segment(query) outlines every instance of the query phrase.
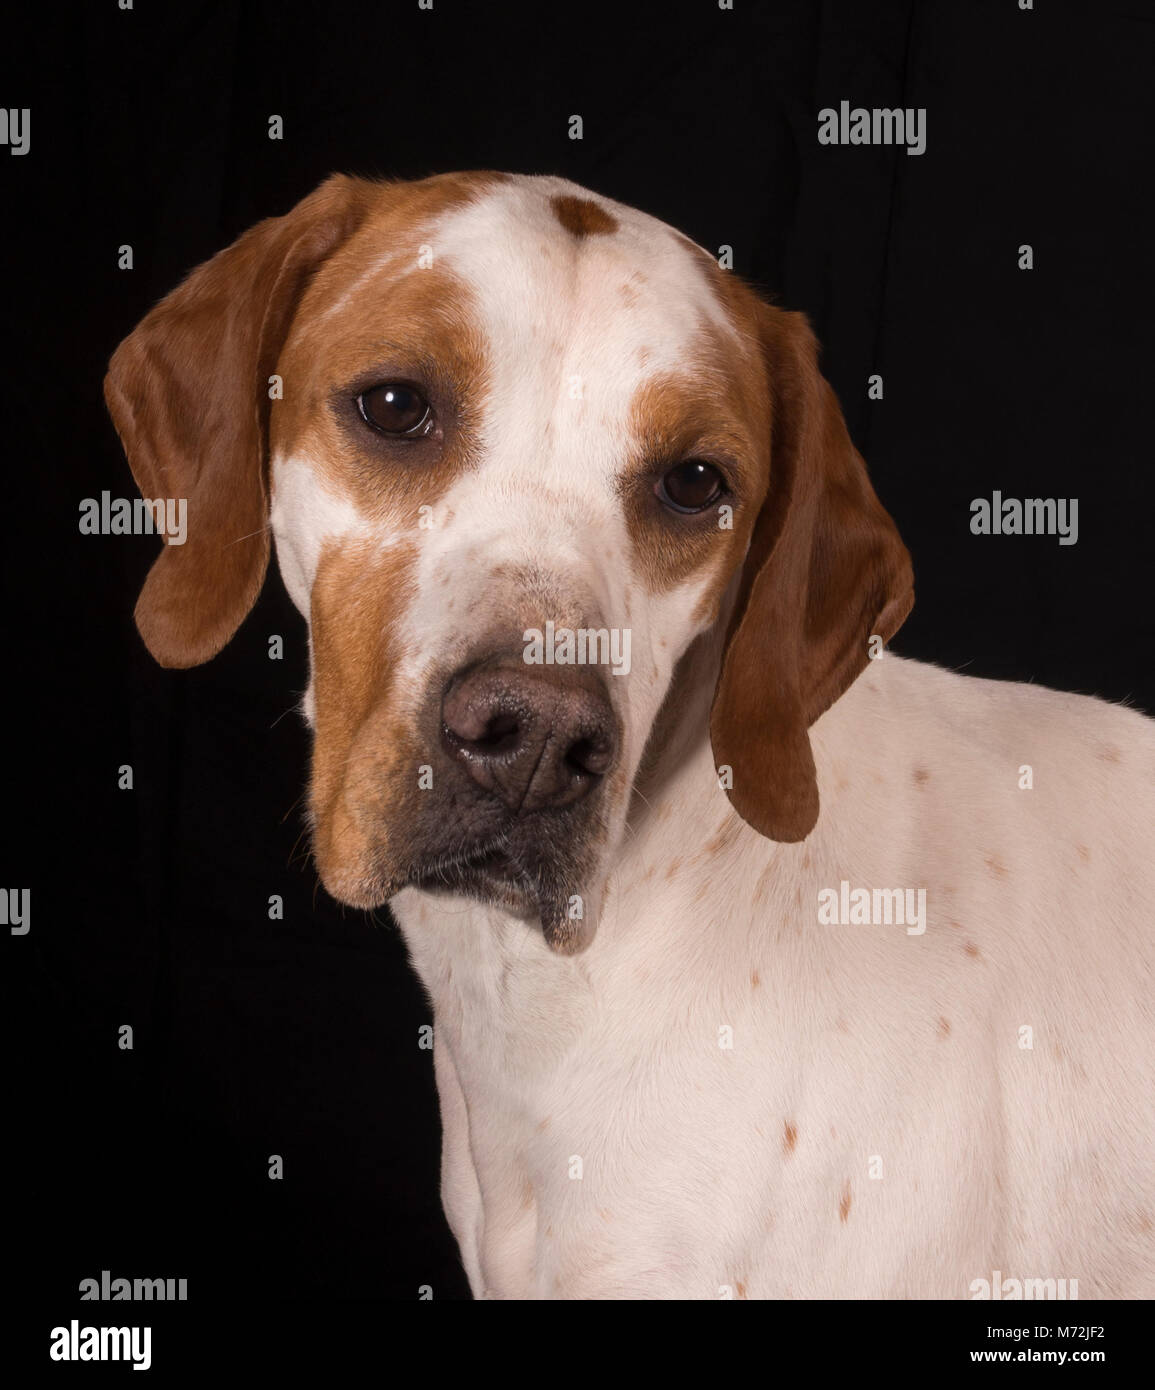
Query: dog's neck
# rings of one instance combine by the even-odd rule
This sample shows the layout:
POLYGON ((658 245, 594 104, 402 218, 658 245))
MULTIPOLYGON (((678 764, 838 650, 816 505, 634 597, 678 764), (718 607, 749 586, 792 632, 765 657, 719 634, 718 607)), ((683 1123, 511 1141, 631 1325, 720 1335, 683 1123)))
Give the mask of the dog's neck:
POLYGON ((593 1006, 633 935, 661 930, 671 935, 692 929, 711 880, 727 873, 732 854, 758 861, 755 877, 780 853, 797 849, 762 839, 739 818, 720 784, 709 743, 710 710, 724 646, 724 622, 698 637, 679 661, 637 771, 624 835, 614 854, 605 883, 600 918, 589 947, 571 958, 555 955, 545 943, 539 923, 474 900, 408 888, 390 903, 406 938, 413 964, 433 1000, 438 1025, 458 1034, 458 1044, 473 1052, 494 1046, 509 1065, 535 1070, 555 1049, 542 1043, 540 1019, 550 1016, 554 1043, 579 1028, 582 1009, 593 1006))

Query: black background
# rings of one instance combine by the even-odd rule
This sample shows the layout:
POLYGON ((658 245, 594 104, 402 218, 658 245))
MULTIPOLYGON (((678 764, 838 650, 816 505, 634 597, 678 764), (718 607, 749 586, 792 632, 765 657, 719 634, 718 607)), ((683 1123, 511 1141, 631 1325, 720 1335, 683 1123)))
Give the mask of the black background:
POLYGON ((1152 171, 1155 167, 1155 16, 1147 4, 999 0, 752 3, 486 5, 209 3, 92 0, 80 10, 38 5, 7 18, 0 103, 32 109, 30 154, 0 157, 8 363, 4 373, 6 815, 3 886, 32 888, 32 933, 4 939, 9 981, 12 1259, 27 1287, 67 1316, 83 1276, 187 1276, 191 1295, 401 1299, 469 1297, 438 1199, 439 1130, 430 1054, 416 1045, 429 1011, 393 925, 335 905, 317 885, 299 820, 309 741, 294 707, 306 680, 305 630, 275 574, 233 644, 209 666, 178 674, 152 665, 130 618, 156 539, 79 535, 80 499, 136 492, 99 394, 107 356, 159 296, 258 218, 285 211, 331 171, 406 177, 469 167, 560 174, 670 221, 708 248, 732 245, 736 269, 813 319, 852 432, 914 556, 918 601, 895 650, 969 672, 1095 693, 1155 712, 1152 601, 1152 171), (818 145, 816 112, 845 98, 853 105, 927 108, 927 152, 818 145), (972 537, 969 502, 998 488, 1007 496, 1079 498, 1079 539, 972 537), (884 375, 884 401, 866 399, 870 373, 884 375), (285 637, 285 661, 266 658, 271 633, 285 637), (132 764, 136 790, 117 790, 117 768, 132 764), (284 1181, 267 1179, 269 1154, 284 1155, 284 1181), (272 893, 285 896, 285 921, 267 920, 272 893), (267 139, 269 114, 284 116, 284 141, 267 139), (584 140, 566 137, 571 113, 584 116, 584 140), (121 244, 134 246, 135 269, 116 268, 121 244), (1017 268, 1021 243, 1034 247, 1035 270, 1017 268), (116 1046, 123 1023, 135 1028, 134 1051, 116 1046))

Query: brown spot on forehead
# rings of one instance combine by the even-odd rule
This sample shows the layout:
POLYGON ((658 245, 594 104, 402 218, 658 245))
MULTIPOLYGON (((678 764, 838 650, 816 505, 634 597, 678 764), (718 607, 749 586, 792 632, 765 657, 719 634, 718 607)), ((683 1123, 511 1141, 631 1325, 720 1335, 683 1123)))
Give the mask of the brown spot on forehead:
POLYGON ((551 197, 550 203, 555 216, 560 224, 575 237, 582 238, 589 236, 612 234, 618 230, 618 221, 594 200, 565 195, 551 197))

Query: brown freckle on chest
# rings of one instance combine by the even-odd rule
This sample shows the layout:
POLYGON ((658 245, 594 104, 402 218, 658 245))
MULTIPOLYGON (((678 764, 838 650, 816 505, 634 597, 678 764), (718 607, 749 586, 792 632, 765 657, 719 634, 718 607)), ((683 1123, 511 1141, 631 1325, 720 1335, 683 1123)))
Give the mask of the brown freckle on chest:
POLYGON ((919 767, 913 770, 913 780, 916 785, 922 785, 929 781, 930 774, 927 769, 919 767))
POLYGON ((743 823, 736 817, 728 817, 721 825, 715 835, 704 847, 705 855, 712 856, 720 854, 731 846, 740 836, 743 823))
POLYGON ((618 228, 618 221, 592 200, 565 195, 551 197, 551 206, 559 223, 574 236, 581 238, 588 236, 614 233, 618 228))
POLYGON ((1102 745, 1097 750, 1097 757, 1102 761, 1113 764, 1121 761, 1121 755, 1119 749, 1112 745, 1102 745))
POLYGON ((797 1141, 797 1128, 792 1122, 786 1122, 784 1127, 783 1150, 788 1155, 793 1152, 797 1141))
POLYGON ((756 989, 760 986, 760 977, 758 971, 756 970, 751 973, 751 986, 756 989))
POLYGON ((938 1022, 938 1037, 945 1038, 949 1036, 951 1032, 951 1026, 950 1021, 943 1016, 940 1016, 938 1022))
POLYGON ((735 1285, 739 1298, 744 1299, 747 1297, 746 1288, 742 1281, 736 1281, 735 1285))
POLYGON ((1077 848, 1077 852, 1080 858, 1085 862, 1089 862, 1091 855, 1089 848, 1083 845, 1079 845, 1077 848))
POLYGON ((1000 878, 1005 878, 1008 874, 1008 870, 996 854, 991 853, 985 857, 984 862, 993 875, 1000 878))
POLYGON ((845 1186, 842 1193, 839 1205, 839 1212, 841 1222, 845 1223, 848 1219, 852 1203, 851 1190, 849 1180, 845 1186))
POLYGON ((969 956, 975 959, 979 959, 981 954, 978 947, 972 942, 967 942, 964 946, 964 952, 969 956))

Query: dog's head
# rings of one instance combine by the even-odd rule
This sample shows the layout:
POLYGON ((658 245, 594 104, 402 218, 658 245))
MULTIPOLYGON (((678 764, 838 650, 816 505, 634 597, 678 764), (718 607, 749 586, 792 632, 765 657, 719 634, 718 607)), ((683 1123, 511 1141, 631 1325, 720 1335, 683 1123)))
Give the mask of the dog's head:
POLYGON ((910 560, 851 443, 804 318, 769 306, 671 227, 558 179, 468 173, 397 184, 334 176, 285 216, 262 222, 193 274, 148 315, 112 357, 105 396, 143 494, 188 499, 188 541, 162 550, 135 609, 142 637, 163 666, 186 667, 208 660, 229 640, 261 590, 272 532, 284 581, 310 628, 311 681, 304 708, 315 732, 310 802, 316 860, 328 891, 345 903, 373 907, 409 884, 460 892, 538 917, 554 949, 575 951, 587 942, 642 755, 678 663, 698 635, 726 624, 709 731, 735 810, 774 840, 801 840, 817 820, 818 797, 807 729, 867 664, 869 639, 889 640, 913 603, 910 560))

